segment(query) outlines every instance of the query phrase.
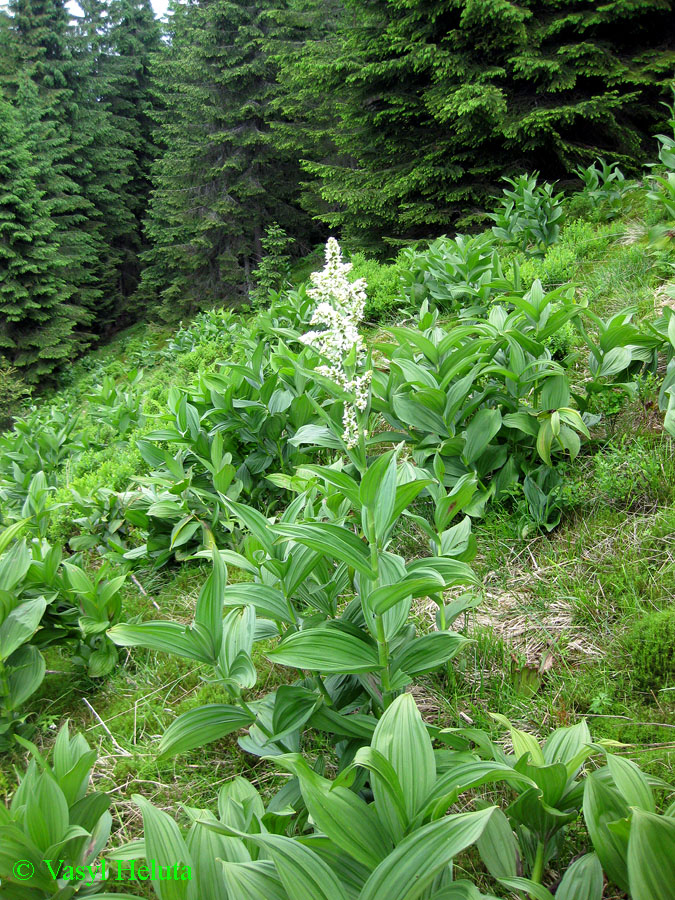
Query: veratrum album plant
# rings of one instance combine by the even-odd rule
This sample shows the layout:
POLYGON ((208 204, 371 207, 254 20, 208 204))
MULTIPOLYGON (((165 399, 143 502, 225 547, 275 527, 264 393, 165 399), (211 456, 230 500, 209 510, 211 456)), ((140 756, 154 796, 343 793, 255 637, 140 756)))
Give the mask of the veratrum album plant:
POLYGON ((444 628, 420 635, 408 618, 413 598, 431 596, 439 606, 441 625, 445 614, 444 591, 452 586, 476 584, 475 575, 461 557, 465 552, 467 534, 455 542, 438 535, 435 555, 408 562, 389 548, 397 521, 429 482, 428 478, 406 480, 405 469, 397 467, 396 450, 377 457, 359 483, 339 468, 312 466, 305 470, 328 488, 328 495, 317 508, 315 487, 300 493, 278 520, 269 520, 255 509, 229 500, 224 502, 250 536, 245 542, 245 556, 228 550, 212 551, 214 569, 200 595, 191 628, 163 621, 114 626, 108 633, 114 643, 177 653, 211 666, 228 702, 186 712, 172 723, 160 744, 161 753, 176 753, 215 740, 243 726, 255 724, 241 746, 263 756, 277 742, 296 744, 298 729, 308 722, 341 738, 367 738, 380 714, 416 675, 442 667, 460 651, 468 639, 444 628), (249 705, 244 694, 257 680, 250 653, 255 640, 276 638, 273 648, 265 652, 270 660, 299 671, 299 681, 249 705), (226 563, 251 574, 253 582, 226 586, 226 563))

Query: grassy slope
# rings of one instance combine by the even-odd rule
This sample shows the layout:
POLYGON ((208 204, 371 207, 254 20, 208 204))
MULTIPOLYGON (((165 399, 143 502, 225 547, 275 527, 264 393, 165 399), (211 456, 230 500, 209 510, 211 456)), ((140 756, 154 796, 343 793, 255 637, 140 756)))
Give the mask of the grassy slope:
MULTIPOLYGON (((492 506, 485 519, 474 524, 480 554, 475 564, 484 581, 485 603, 463 624, 476 641, 456 667, 454 682, 429 676, 414 691, 429 720, 457 726, 471 722, 496 732, 488 713, 497 711, 537 734, 587 715, 594 735, 624 741, 643 767, 668 779, 675 760, 675 695, 672 690, 644 694, 633 685, 626 631, 642 613, 666 608, 673 602, 675 565, 675 469, 671 442, 660 433, 659 416, 653 413, 654 390, 648 388, 632 405, 611 418, 613 433, 602 432, 568 472, 563 523, 550 535, 522 536, 518 509, 492 506), (517 690, 518 681, 540 668, 539 689, 530 697, 517 690)), ((47 662, 50 672, 33 704, 40 742, 48 744, 57 723, 67 716, 100 750, 98 781, 116 797, 117 835, 112 842, 138 835, 141 820, 128 798, 136 791, 168 810, 188 800, 191 806, 212 805, 219 785, 236 772, 271 786, 277 781, 267 764, 242 754, 233 737, 185 758, 157 763, 154 742, 177 712, 218 698, 193 664, 145 651, 128 654, 111 678, 96 684, 73 671, 67 658, 54 651, 47 662)), ((637 227, 628 217, 604 226, 577 220, 533 272, 551 285, 573 279, 595 312, 605 317, 629 305, 637 306, 640 318, 652 314, 666 275, 640 245, 631 242, 637 227)), ((126 615, 191 620, 197 594, 206 574, 206 567, 189 563, 176 570, 138 571, 125 596, 126 615)), ((130 366, 149 359, 167 335, 137 327, 75 367, 68 393, 82 396, 103 371, 123 379, 130 366)), ((203 342, 197 349, 146 368, 143 382, 146 411, 160 408, 170 384, 183 384, 227 352, 226 338, 203 342)), ((131 441, 126 447, 111 446, 78 462, 69 476, 71 484, 84 491, 103 484, 121 490, 143 465, 131 441)), ((284 672, 269 665, 261 655, 258 691, 265 693, 284 678, 284 672)), ((0 790, 12 786, 17 758, 0 760, 0 790)), ((420 537, 413 532, 400 534, 401 553, 414 554, 420 537)), ((54 538, 67 523, 56 514, 53 525, 54 538)), ((421 605, 415 612, 422 619, 431 613, 421 605)), ((321 752, 321 746, 306 746, 309 753, 321 752)))

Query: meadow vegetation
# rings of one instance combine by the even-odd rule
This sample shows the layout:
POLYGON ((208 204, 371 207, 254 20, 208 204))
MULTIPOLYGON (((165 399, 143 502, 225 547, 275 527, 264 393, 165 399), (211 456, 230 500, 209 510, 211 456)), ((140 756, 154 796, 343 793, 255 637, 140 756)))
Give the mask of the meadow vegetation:
MULTIPOLYGON (((269 235, 267 261, 250 307, 204 311, 172 332, 163 326, 136 325, 66 369, 52 394, 24 400, 14 387, 0 446, 0 784, 9 800, 0 810, 0 896, 28 900, 58 895, 42 859, 48 851, 71 866, 135 858, 191 865, 192 881, 153 882, 159 900, 501 898, 666 900, 674 895, 675 459, 674 139, 660 136, 658 165, 636 182, 602 159, 579 173, 583 188, 571 196, 532 173, 507 179, 487 231, 408 244, 386 263, 328 241, 324 254, 292 267, 282 235, 269 235), (11 875, 16 857, 34 862, 36 874, 26 885, 11 875)), ((58 885, 60 899, 83 893, 73 873, 58 885)), ((131 891, 150 896, 150 882, 131 891)))

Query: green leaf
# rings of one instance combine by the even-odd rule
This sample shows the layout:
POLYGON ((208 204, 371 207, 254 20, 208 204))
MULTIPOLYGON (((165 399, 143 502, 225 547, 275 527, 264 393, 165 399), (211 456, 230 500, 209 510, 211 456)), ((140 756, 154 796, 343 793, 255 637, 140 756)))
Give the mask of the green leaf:
POLYGON ((289 440, 289 443, 293 446, 302 446, 307 445, 330 448, 331 449, 343 449, 343 444, 332 432, 328 427, 315 424, 306 424, 301 426, 289 440))
POLYGON ((249 506, 231 500, 223 496, 222 501, 226 507, 257 539, 270 557, 275 556, 272 538, 270 532, 270 523, 259 511, 249 506))
POLYGON ((609 771, 615 784, 626 803, 630 807, 636 807, 644 811, 654 813, 656 809, 653 795, 646 777, 635 763, 630 760, 611 754, 607 754, 607 763, 609 771))
POLYGON ((34 789, 28 793, 24 817, 25 828, 28 835, 37 848, 44 852, 53 845, 61 841, 69 826, 69 811, 67 802, 63 792, 50 772, 45 772, 37 779, 34 789))
POLYGON ((353 779, 353 772, 355 768, 360 767, 368 768, 372 775, 376 775, 380 785, 386 792, 393 808, 399 818, 401 834, 405 831, 408 819, 403 792, 397 775, 389 760, 374 748, 367 746, 358 749, 351 763, 343 769, 336 780, 335 784, 351 783, 353 779))
POLYGON ((589 853, 574 861, 566 871, 558 888, 555 896, 556 900, 602 900, 604 879, 601 864, 596 854, 589 853))
MULTIPOLYGON (((627 347, 614 347, 604 354, 600 366, 594 374, 597 377, 607 377, 615 375, 625 370, 630 364, 632 360, 632 351, 627 347)), ((594 368, 591 363, 591 370, 594 368)))
POLYGON ((227 578, 227 569, 217 549, 214 549, 212 558, 213 562, 213 567, 200 592, 195 609, 195 622, 201 625, 211 640, 212 657, 217 657, 221 649, 223 629, 223 601, 227 578))
POLYGON ((399 653, 395 655, 391 662, 392 671, 400 670, 410 675, 414 675, 434 671, 456 655, 470 640, 461 635, 449 632, 434 632, 418 637, 407 643, 399 653))
POLYGON ((502 416, 498 409, 484 408, 478 411, 469 424, 465 432, 465 444, 462 453, 462 459, 468 466, 481 456, 492 439, 499 432, 502 422, 502 416))
POLYGON ((552 894, 545 887, 526 878, 514 876, 515 877, 506 877, 498 879, 500 883, 511 890, 521 892, 526 892, 532 900, 555 900, 552 894))
POLYGON ((279 535, 281 539, 290 539, 309 547, 330 557, 341 560, 358 571, 367 578, 375 578, 375 574, 371 568, 370 557, 367 547, 354 533, 347 528, 329 523, 322 522, 295 525, 287 524, 279 524, 272 526, 269 530, 273 533, 279 535))
POLYGON ((507 763, 496 760, 472 760, 453 764, 450 769, 442 774, 436 779, 428 796, 424 798, 419 815, 431 815, 435 817, 444 813, 447 808, 454 803, 462 792, 489 783, 505 782, 512 787, 516 785, 528 788, 534 787, 534 783, 530 777, 515 770, 507 763))
POLYGON ((347 900, 347 896, 336 875, 317 853, 295 840, 284 836, 271 834, 249 834, 215 823, 208 823, 209 827, 244 838, 249 842, 261 846, 273 862, 289 900, 347 900))
POLYGON ((549 466, 551 465, 551 450, 554 436, 550 418, 546 418, 541 422, 538 433, 536 445, 538 454, 544 462, 549 466))
POLYGON ((378 457, 374 463, 369 466, 362 480, 359 491, 360 500, 365 510, 364 527, 367 536, 373 541, 377 540, 380 547, 383 540, 393 512, 396 498, 396 451, 390 451, 378 457), (369 533, 371 520, 373 525, 373 534, 369 533))
POLYGON ((179 656, 207 663, 214 664, 214 659, 196 633, 187 627, 173 622, 152 621, 133 625, 122 624, 112 627, 107 633, 111 640, 119 646, 143 647, 147 649, 163 652, 173 653, 179 656))
POLYGON ((499 722, 504 726, 509 729, 513 746, 514 754, 518 760, 527 753, 529 753, 531 763, 536 766, 541 766, 545 765, 545 760, 541 747, 534 736, 513 727, 506 717, 499 714, 491 714, 492 718, 499 722))
POLYGON ((224 882, 221 861, 233 863, 245 863, 251 861, 251 854, 241 839, 234 837, 227 837, 201 824, 203 820, 210 818, 214 821, 219 821, 208 811, 184 806, 184 810, 193 822, 186 838, 186 846, 194 863, 195 869, 193 876, 198 879, 199 895, 198 900, 231 900, 227 892, 224 882))
POLYGON ((92 652, 87 661, 87 671, 89 676, 93 678, 99 678, 109 674, 114 668, 118 660, 118 653, 115 647, 110 641, 106 640, 101 646, 92 652))
POLYGON ((562 407, 568 407, 570 399, 570 394, 568 380, 565 375, 561 374, 546 378, 541 394, 541 408, 548 410, 557 410, 562 407))
POLYGON ((520 855, 517 841, 507 818, 501 809, 496 809, 490 818, 482 834, 477 842, 477 848, 484 863, 490 874, 496 878, 513 876, 517 875, 520 863, 520 855))
POLYGON ((224 596, 225 606, 233 606, 252 605, 259 615, 292 625, 293 620, 289 611, 289 606, 284 595, 279 589, 265 584, 253 583, 240 583, 225 587, 224 596))
POLYGON ((557 729, 549 736, 543 747, 543 753, 546 764, 561 762, 566 766, 568 776, 572 777, 576 774, 586 758, 593 752, 593 748, 589 746, 591 742, 591 735, 585 719, 575 725, 557 729))
POLYGON ((67 573, 69 583, 72 589, 77 593, 85 595, 93 595, 95 592, 95 587, 92 581, 80 567, 66 561, 63 566, 67 573))
POLYGON ((26 644, 17 649, 7 661, 6 672, 8 683, 8 694, 2 699, 8 710, 18 710, 24 702, 35 692, 44 679, 46 667, 44 657, 34 645, 26 644))
POLYGON ((319 730, 329 733, 362 740, 370 741, 376 725, 376 721, 373 717, 357 713, 345 715, 337 712, 326 705, 322 705, 316 710, 311 719, 312 726, 319 730))
POLYGON ((160 757, 173 756, 203 746, 251 724, 253 720, 251 716, 240 708, 226 704, 209 704, 188 711, 177 717, 168 728, 159 742, 158 751, 160 757))
POLYGON ((675 900, 675 820, 669 817, 660 816, 635 808, 631 822, 627 858, 629 889, 632 900, 675 900))
MULTIPOLYGON (((399 781, 403 794, 405 810, 409 821, 413 819, 420 805, 433 786, 436 776, 436 766, 431 740, 412 695, 406 693, 398 696, 379 719, 370 746, 389 761, 399 781)), ((400 819, 387 787, 379 777, 373 776, 372 785, 376 808, 379 816, 395 843, 401 839, 402 833, 400 819)))
POLYGON ((201 527, 200 523, 195 518, 192 514, 186 516, 173 527, 170 538, 170 549, 172 549, 185 545, 201 527))
POLYGON ((302 795, 314 825, 337 846, 371 871, 385 858, 392 848, 391 842, 385 838, 375 808, 366 804, 364 800, 347 788, 334 784, 317 774, 299 754, 288 754, 274 758, 275 763, 298 777, 302 795))
POLYGON ((347 673, 351 674, 376 671, 380 666, 377 651, 374 646, 336 628, 322 627, 294 633, 266 655, 271 661, 296 668, 338 674, 347 673))
POLYGON ((308 471, 317 475, 326 482, 336 487, 356 506, 359 502, 359 486, 355 480, 343 471, 328 466, 310 465, 306 465, 302 467, 302 472, 308 471))
POLYGON ((12 541, 22 532, 26 525, 30 521, 30 517, 19 520, 6 527, 0 534, 0 553, 3 553, 12 541))
POLYGON ((419 398, 414 399, 408 394, 394 393, 392 404, 394 413, 403 423, 424 434, 432 434, 442 437, 448 437, 448 427, 444 420, 439 414, 422 403, 419 398))
POLYGON ((0 626, 0 661, 5 661, 12 655, 17 648, 29 640, 38 628, 44 614, 47 605, 44 597, 39 597, 32 600, 27 600, 22 602, 10 612, 0 626))
POLYGON ((445 869, 455 856, 479 839, 495 807, 491 807, 485 810, 448 816, 426 825, 404 838, 369 877, 358 900, 417 900, 440 872, 445 869))
POLYGON ((628 890, 628 877, 626 861, 628 844, 628 835, 621 830, 612 830, 609 826, 626 819, 630 812, 619 792, 601 776, 607 770, 598 770, 587 776, 584 787, 583 810, 585 822, 595 850, 600 860, 603 869, 610 880, 623 890, 628 890))
POLYGON ((418 597, 438 593, 445 588, 445 583, 442 577, 436 572, 431 570, 427 573, 420 573, 404 579, 397 584, 387 585, 377 588, 368 595, 367 600, 368 605, 374 613, 381 615, 401 601, 411 597, 418 597))
MULTIPOLYGON (((141 811, 143 819, 145 844, 145 855, 147 860, 154 860, 159 867, 172 867, 178 864, 193 867, 193 862, 186 845, 174 820, 164 812, 156 808, 142 796, 136 794, 131 797, 141 811)), ((196 900, 196 881, 171 878, 154 881, 153 887, 160 900, 196 900)))
POLYGON ((24 539, 13 545, 8 552, 3 555, 0 559, 0 590, 5 591, 11 591, 25 576, 30 568, 32 559, 31 553, 24 539))
POLYGON ((270 861, 262 860, 246 863, 229 863, 221 860, 228 900, 287 900, 287 895, 276 872, 274 865, 270 861))
POLYGON ((301 728, 311 717, 321 700, 317 693, 297 685, 281 685, 275 693, 272 721, 274 740, 301 728))

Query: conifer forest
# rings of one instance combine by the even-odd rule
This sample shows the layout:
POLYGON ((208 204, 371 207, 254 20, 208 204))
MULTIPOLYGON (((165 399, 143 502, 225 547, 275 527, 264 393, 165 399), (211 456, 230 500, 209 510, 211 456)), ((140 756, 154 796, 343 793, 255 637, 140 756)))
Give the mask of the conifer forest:
POLYGON ((0 900, 675 900, 675 2, 657 0, 169 0, 14 0, 0 0, 0 900))

